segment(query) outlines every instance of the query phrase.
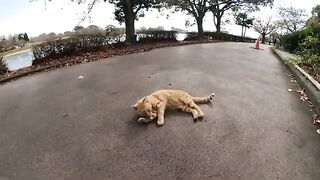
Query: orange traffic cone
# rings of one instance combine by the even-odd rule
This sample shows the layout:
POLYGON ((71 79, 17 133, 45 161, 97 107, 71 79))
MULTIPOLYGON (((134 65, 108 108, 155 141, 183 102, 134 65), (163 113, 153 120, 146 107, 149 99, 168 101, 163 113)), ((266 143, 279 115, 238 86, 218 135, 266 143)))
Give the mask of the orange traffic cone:
POLYGON ((256 42, 255 49, 260 49, 259 44, 259 37, 256 42))

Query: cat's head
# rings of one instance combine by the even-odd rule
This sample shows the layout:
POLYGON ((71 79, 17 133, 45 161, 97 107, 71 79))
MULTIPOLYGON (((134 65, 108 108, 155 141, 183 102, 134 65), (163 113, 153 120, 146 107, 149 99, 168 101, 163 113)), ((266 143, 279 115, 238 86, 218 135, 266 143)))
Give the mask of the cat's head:
POLYGON ((154 119, 157 115, 157 114, 156 110, 153 109, 153 105, 151 101, 149 100, 148 96, 146 96, 137 101, 136 104, 132 105, 131 107, 136 111, 139 116, 150 119, 154 119))

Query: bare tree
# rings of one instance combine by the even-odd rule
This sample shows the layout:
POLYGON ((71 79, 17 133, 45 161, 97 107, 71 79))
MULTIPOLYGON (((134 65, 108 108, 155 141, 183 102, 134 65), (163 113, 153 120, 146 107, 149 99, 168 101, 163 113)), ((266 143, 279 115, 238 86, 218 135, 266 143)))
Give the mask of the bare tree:
POLYGON ((203 35, 203 19, 206 13, 208 12, 209 8, 208 0, 169 0, 171 5, 175 7, 176 7, 176 11, 186 11, 186 12, 194 17, 196 21, 198 29, 198 33, 201 38, 203 35))
POLYGON ((307 18, 307 14, 305 10, 292 7, 281 7, 278 9, 278 13, 280 17, 280 21, 278 23, 279 27, 280 27, 292 33, 296 32, 301 29, 306 25, 307 18))
POLYGON ((268 17, 266 21, 260 19, 256 19, 253 24, 253 27, 255 31, 259 33, 262 37, 262 43, 265 43, 265 39, 267 35, 271 34, 276 28, 277 27, 274 22, 270 21, 272 20, 272 17, 268 17))
POLYGON ((210 11, 213 13, 213 21, 216 27, 216 31, 219 32, 220 32, 221 28, 222 18, 226 12, 226 11, 231 10, 235 11, 240 9, 246 7, 246 10, 251 11, 255 11, 259 9, 259 6, 264 6, 273 5, 274 0, 226 0, 208 0, 209 6, 210 11))

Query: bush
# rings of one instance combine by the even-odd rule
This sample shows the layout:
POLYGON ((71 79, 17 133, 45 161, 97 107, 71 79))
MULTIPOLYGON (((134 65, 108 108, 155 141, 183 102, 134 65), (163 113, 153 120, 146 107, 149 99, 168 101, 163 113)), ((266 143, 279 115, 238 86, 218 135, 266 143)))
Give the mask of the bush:
POLYGON ((199 40, 200 38, 197 32, 188 32, 186 37, 184 41, 190 41, 199 40))
POLYGON ((312 51, 304 51, 299 53, 297 57, 297 58, 291 60, 293 63, 298 65, 308 72, 309 73, 319 81, 320 79, 320 56, 311 52, 312 51))
POLYGON ((319 82, 320 78, 320 23, 312 23, 314 24, 307 25, 307 27, 303 30, 296 33, 289 34, 284 36, 283 41, 283 45, 285 49, 286 50, 290 52, 298 54, 298 58, 293 60, 293 63, 295 63, 302 67, 309 73, 313 75, 319 82))
MULTIPOLYGON (((81 52, 92 52, 101 50, 101 48, 121 48, 126 45, 120 42, 120 37, 111 37, 110 34, 105 35, 101 34, 100 35, 96 34, 97 35, 76 35, 69 38, 62 39, 50 41, 35 45, 32 48, 33 53, 35 60, 32 62, 36 64, 41 62, 42 60, 50 58, 59 58, 74 54, 81 52)), ((139 42, 143 43, 166 42, 177 42, 177 31, 145 30, 147 31, 141 31, 137 33, 140 38, 139 42)), ((225 33, 205 32, 204 37, 207 39, 211 39, 227 41, 234 41, 245 42, 253 39, 231 35, 225 33)), ((186 40, 194 40, 198 39, 198 33, 187 33, 187 37, 186 40)))
POLYGON ((290 34, 284 35, 282 39, 282 44, 283 48, 291 53, 295 53, 300 50, 300 46, 303 42, 305 38, 305 35, 303 31, 298 31, 298 32, 290 34))
POLYGON ((176 38, 177 31, 170 31, 152 30, 146 30, 144 31, 140 31, 137 33, 139 36, 139 42, 145 43, 146 42, 175 42, 177 41, 176 38))
POLYGON ((317 55, 320 56, 320 21, 318 24, 308 25, 306 29, 304 31, 305 36, 306 36, 302 44, 301 45, 301 50, 304 51, 311 51, 309 52, 317 55))
POLYGON ((79 52, 90 52, 97 51, 111 43, 111 41, 110 43, 111 37, 102 35, 89 35, 84 36, 75 36, 67 39, 63 39, 45 42, 34 46, 32 48, 33 54, 36 61, 41 60, 47 58, 56 58, 61 57, 79 52))
POLYGON ((6 64, 3 60, 3 57, 0 57, 0 75, 4 74, 8 72, 8 69, 6 64))
MULTIPOLYGON (((215 40, 229 41, 238 42, 254 42, 255 40, 256 39, 244 37, 232 35, 230 34, 219 32, 204 32, 203 37, 202 39, 215 40)), ((198 34, 199 33, 194 32, 191 32, 187 33, 187 36, 185 40, 188 41, 197 40, 201 39, 198 34)))

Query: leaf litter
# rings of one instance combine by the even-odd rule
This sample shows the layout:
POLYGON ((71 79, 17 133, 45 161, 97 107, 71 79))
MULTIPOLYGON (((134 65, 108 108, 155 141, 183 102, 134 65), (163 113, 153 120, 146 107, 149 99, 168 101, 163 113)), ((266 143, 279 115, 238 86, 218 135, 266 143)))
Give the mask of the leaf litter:
MULTIPOLYGON (((313 112, 312 119, 313 119, 313 123, 317 128, 316 132, 320 135, 320 118, 316 113, 314 109, 314 106, 306 94, 304 89, 299 88, 298 90, 294 90, 290 88, 288 91, 289 93, 296 92, 300 97, 300 101, 305 102, 307 102, 309 104, 310 112, 313 112)), ((289 74, 291 84, 292 83, 294 83, 298 85, 298 87, 300 87, 295 79, 293 79, 293 75, 291 74, 289 74)))

